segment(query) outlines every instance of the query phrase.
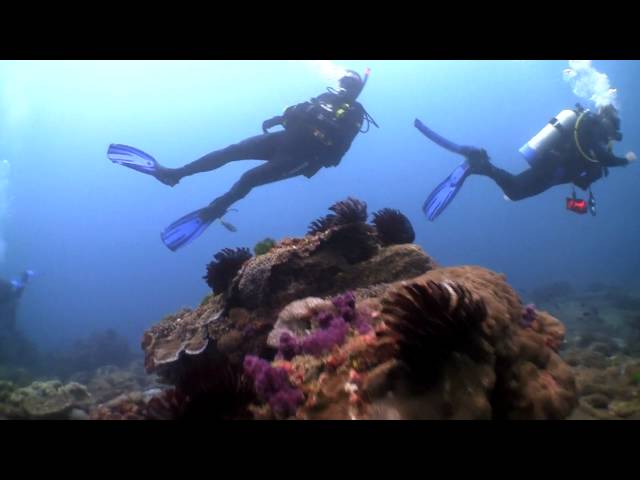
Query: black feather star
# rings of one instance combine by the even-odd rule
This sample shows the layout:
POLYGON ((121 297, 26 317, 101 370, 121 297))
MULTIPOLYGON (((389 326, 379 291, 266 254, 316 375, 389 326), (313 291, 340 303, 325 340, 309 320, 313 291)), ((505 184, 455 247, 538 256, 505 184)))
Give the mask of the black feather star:
POLYGON ((394 209, 386 208, 373 213, 373 224, 375 225, 378 237, 384 245, 411 243, 415 240, 415 232, 408 218, 399 211, 394 209))
POLYGON ((367 213, 367 205, 366 203, 349 196, 346 200, 340 201, 331 206, 329 210, 333 211, 336 215, 336 224, 348 224, 353 223, 366 222, 368 214, 367 213))
POLYGON ((481 334, 481 325, 488 314, 484 301, 475 299, 469 290, 455 282, 416 281, 393 290, 384 298, 382 312, 389 328, 396 340, 398 349, 398 358, 408 366, 412 375, 421 383, 429 383, 436 378, 444 362, 454 352, 468 353, 473 354, 478 351, 478 338, 481 334))
POLYGON ((206 281, 208 285, 216 294, 227 290, 231 282, 240 269, 243 264, 253 256, 248 248, 241 248, 233 249, 225 248, 214 255, 214 260, 207 265, 207 274, 203 277, 206 281))
POLYGON ((315 220, 309 225, 307 233, 308 235, 312 235, 326 231, 330 228, 336 224, 336 215, 330 214, 323 217, 321 217, 315 220))

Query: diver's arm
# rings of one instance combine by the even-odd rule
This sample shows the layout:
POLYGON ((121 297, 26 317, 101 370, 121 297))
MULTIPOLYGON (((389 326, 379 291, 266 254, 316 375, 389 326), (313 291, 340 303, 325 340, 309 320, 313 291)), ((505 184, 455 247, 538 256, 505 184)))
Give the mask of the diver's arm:
POLYGON ((269 133, 268 129, 278 125, 282 125, 282 124, 284 120, 284 116, 275 116, 271 118, 264 121, 262 125, 262 129, 265 134, 269 133))
POLYGON ((600 147, 595 150, 596 157, 601 163, 607 167, 611 167, 626 166, 635 159, 635 154, 632 152, 628 152, 624 157, 620 157, 616 156, 613 152, 603 147, 600 147))
POLYGON ((262 127, 264 134, 268 133, 268 129, 278 125, 286 126, 286 122, 297 115, 299 115, 303 112, 307 111, 309 107, 317 99, 313 98, 308 102, 303 102, 286 108, 282 115, 275 116, 263 122, 262 127))
POLYGON ((583 140, 586 147, 592 151, 598 161, 603 165, 607 167, 627 166, 630 162, 627 157, 619 157, 614 154, 610 147, 607 146, 608 138, 606 131, 600 122, 592 115, 586 116, 581 129, 583 133, 583 140))

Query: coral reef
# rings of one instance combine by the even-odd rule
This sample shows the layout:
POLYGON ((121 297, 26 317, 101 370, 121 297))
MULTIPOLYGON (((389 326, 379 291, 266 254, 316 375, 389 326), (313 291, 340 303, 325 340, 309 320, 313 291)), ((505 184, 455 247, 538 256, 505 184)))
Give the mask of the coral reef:
POLYGON ((253 310, 259 308, 280 308, 292 301, 311 296, 323 296, 337 294, 349 289, 365 288, 377 284, 389 282, 418 275, 433 267, 434 263, 417 245, 402 245, 380 248, 369 226, 362 224, 351 224, 333 228, 322 234, 299 239, 283 241, 268 254, 251 259, 245 266, 230 288, 229 303, 253 310))
POLYGON ((110 365, 99 368, 88 378, 78 378, 78 376, 69 377, 85 384, 94 402, 99 404, 109 401, 118 396, 129 392, 142 391, 156 386, 154 378, 145 374, 142 361, 138 360, 132 362, 125 368, 120 368, 110 365))
POLYGON ((99 406, 90 412, 90 420, 145 420, 149 418, 146 411, 147 403, 142 392, 131 392, 133 393, 122 394, 108 402, 99 406))
POLYGON ((100 405, 91 411, 90 419, 95 420, 176 420, 183 419, 188 398, 176 391, 176 389, 171 388, 164 390, 150 390, 143 392, 137 391, 121 395, 106 403, 100 405))
POLYGON ((0 385, 0 416, 15 419, 67 419, 74 408, 87 408, 90 402, 90 395, 84 386, 73 382, 66 384, 56 381, 41 382, 37 381, 26 387, 16 388, 6 382, 0 385))
MULTIPOLYGON (((563 325, 545 312, 536 312, 526 326, 521 324, 523 307, 514 291, 508 287, 501 276, 478 267, 457 267, 432 270, 417 278, 390 285, 379 295, 360 298, 348 293, 329 302, 316 298, 290 305, 284 321, 273 330, 280 332, 280 354, 271 366, 282 374, 287 371, 291 388, 301 391, 305 401, 300 404, 300 395, 287 391, 295 401, 288 403, 287 416, 303 419, 354 418, 566 418, 576 405, 576 389, 571 370, 557 355, 564 333, 563 325), (336 337, 327 341, 327 348, 304 350, 304 339, 329 330, 336 317, 341 321, 336 337), (365 332, 356 327, 355 318, 364 318, 371 329, 365 332), (282 329, 283 325, 296 325, 300 328, 282 329)), ((256 418, 279 418, 283 411, 275 412, 267 396, 258 394, 263 404, 253 409, 256 418)))
POLYGON ((254 254, 257 256, 262 255, 267 253, 276 245, 276 241, 269 237, 268 237, 257 243, 254 247, 254 254))
POLYGON ((578 349, 572 350, 566 354, 567 361, 574 366, 579 398, 579 406, 571 418, 582 419, 586 418, 611 420, 618 419, 640 419, 640 385, 637 378, 640 373, 640 359, 617 353, 609 357, 595 352, 590 347, 584 350, 578 349), (598 361, 589 360, 594 353, 599 357, 598 361))
POLYGON ((603 419, 608 420, 631 419, 640 419, 640 411, 636 401, 640 393, 640 387, 634 376, 640 374, 640 349, 636 346, 631 324, 638 312, 634 303, 635 292, 625 287, 599 284, 590 285, 584 290, 573 289, 562 295, 556 295, 550 307, 556 315, 562 318, 567 328, 567 337, 565 342, 561 344, 561 356, 571 368, 576 379, 578 398, 578 405, 568 419, 603 419))
MULTIPOLYGON (((157 374, 173 396, 157 403, 160 418, 281 418, 314 419, 385 418, 401 419, 440 418, 566 418, 576 405, 576 385, 570 368, 558 354, 564 340, 565 328, 551 315, 523 302, 501 275, 479 267, 440 268, 419 246, 404 242, 412 232, 395 211, 384 210, 375 215, 373 225, 367 225, 366 203, 350 198, 332 205, 330 219, 314 222, 305 238, 284 238, 265 253, 246 260, 221 295, 208 296, 195 310, 187 309, 166 318, 144 333, 145 371, 157 374)), ((120 398, 120 406, 102 410, 102 416, 117 415, 150 416, 147 403, 120 398)))
POLYGON ((378 237, 383 245, 411 243, 415 240, 415 233, 409 219, 399 211, 394 209, 386 208, 373 213, 373 220, 372 222, 375 226, 378 237))
POLYGON ((207 265, 207 272, 204 278, 207 284, 213 291, 216 294, 225 292, 236 275, 244 263, 253 257, 248 248, 242 248, 232 249, 226 248, 214 255, 214 260, 207 265))

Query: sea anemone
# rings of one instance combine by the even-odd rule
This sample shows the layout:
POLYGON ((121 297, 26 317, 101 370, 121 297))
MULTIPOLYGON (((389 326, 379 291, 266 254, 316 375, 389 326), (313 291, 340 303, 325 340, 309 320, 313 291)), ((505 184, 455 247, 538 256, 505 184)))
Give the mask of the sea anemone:
POLYGON ((415 240, 415 232, 408 218, 399 211, 394 209, 386 208, 373 213, 373 222, 376 228, 378 237, 384 245, 411 243, 415 240))
POLYGON ((214 255, 214 260, 207 265, 207 274, 203 277, 206 281, 208 286, 217 294, 226 291, 233 279, 240 269, 243 264, 252 257, 248 248, 241 248, 233 249, 225 248, 214 255))
POLYGON ((419 380, 427 383, 435 379, 442 365, 452 352, 460 352, 474 354, 477 350, 477 339, 481 332, 480 327, 487 314, 485 303, 473 297, 469 290, 457 283, 451 282, 438 283, 433 281, 423 282, 418 281, 403 286, 390 292, 383 301, 383 313, 392 336, 396 339, 399 357, 419 380))
POLYGON ((254 252, 256 256, 262 255, 267 253, 276 245, 276 241, 273 239, 268 237, 257 243, 254 247, 254 252))
POLYGON ((333 226, 336 225, 336 215, 332 214, 328 214, 315 220, 309 225, 307 233, 308 235, 312 235, 326 231, 333 226))
POLYGON ((331 206, 329 210, 333 211, 336 215, 336 224, 346 224, 364 222, 367 220, 367 205, 366 203, 349 196, 346 200, 340 201, 331 206))

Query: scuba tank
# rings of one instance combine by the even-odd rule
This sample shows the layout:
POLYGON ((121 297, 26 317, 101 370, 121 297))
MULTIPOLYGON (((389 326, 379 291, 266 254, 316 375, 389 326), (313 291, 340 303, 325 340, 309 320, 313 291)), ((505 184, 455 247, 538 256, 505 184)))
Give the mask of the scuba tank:
POLYGON ((578 118, 578 114, 575 110, 567 109, 563 110, 550 120, 541 131, 518 150, 526 159, 530 166, 534 167, 538 160, 546 153, 555 147, 564 134, 570 134, 573 130, 576 124, 578 118))

